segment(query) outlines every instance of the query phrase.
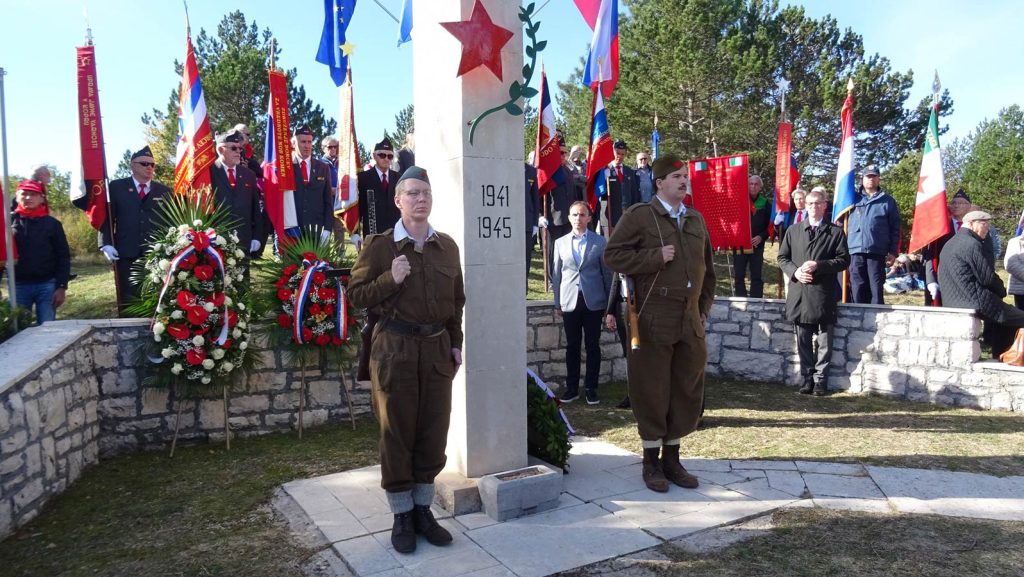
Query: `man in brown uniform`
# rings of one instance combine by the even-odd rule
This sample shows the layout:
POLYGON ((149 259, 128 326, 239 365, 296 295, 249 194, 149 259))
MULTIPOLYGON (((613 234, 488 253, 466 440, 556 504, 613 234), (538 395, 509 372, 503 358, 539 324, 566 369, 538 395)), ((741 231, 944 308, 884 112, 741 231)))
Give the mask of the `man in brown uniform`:
POLYGON ((428 222, 432 206, 432 194, 426 171, 413 165, 399 179, 394 200, 402 218, 390 230, 369 236, 352 270, 348 293, 355 306, 367 308, 381 316, 373 333, 369 364, 375 408, 379 419, 381 433, 380 448, 382 484, 395 517, 391 541, 397 552, 408 553, 416 549, 416 534, 423 534, 432 545, 450 544, 452 536, 436 522, 429 509, 434 497, 434 479, 447 462, 445 453, 451 408, 451 382, 462 362, 462 318, 465 298, 458 246, 450 236, 435 231, 428 222))
POLYGON ((701 409, 707 353, 704 328, 714 297, 715 279, 710 238, 703 218, 697 211, 682 204, 688 185, 686 164, 675 154, 666 154, 653 162, 656 196, 649 202, 635 205, 626 210, 611 236, 605 251, 606 264, 614 271, 634 276, 639 312, 639 349, 631 352, 628 359, 629 394, 643 447, 643 479, 648 488, 660 492, 668 491, 670 481, 682 487, 693 488, 698 486, 697 478, 686 472, 678 460, 681 438, 696 429, 701 409))

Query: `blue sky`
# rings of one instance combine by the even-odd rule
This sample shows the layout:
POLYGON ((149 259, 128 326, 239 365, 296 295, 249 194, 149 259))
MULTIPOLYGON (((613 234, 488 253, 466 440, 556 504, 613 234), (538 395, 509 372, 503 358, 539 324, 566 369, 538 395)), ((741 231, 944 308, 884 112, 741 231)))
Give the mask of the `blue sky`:
MULTIPOLYGON (((180 0, 137 2, 122 0, 3 0, 4 31, 0 38, 0 66, 8 72, 5 78, 9 172, 25 174, 34 163, 47 162, 77 173, 78 146, 74 47, 83 43, 86 8, 96 44, 101 104, 109 168, 113 171, 124 149, 138 149, 144 140, 140 116, 154 108, 164 109, 171 90, 180 82, 173 69, 173 60, 184 58, 184 13, 180 0)), ((982 119, 994 117, 1002 107, 1022 102, 1024 49, 1020 34, 1024 20, 1018 2, 937 0, 929 2, 808 0, 801 2, 810 17, 819 18, 831 12, 842 28, 851 27, 863 36, 867 52, 888 56, 895 70, 914 69, 915 79, 910 104, 929 94, 933 72, 937 67, 944 86, 952 91, 956 113, 947 120, 951 129, 947 138, 968 134, 982 119)), ((397 24, 371 0, 359 0, 348 35, 356 47, 353 59, 357 135, 365 142, 375 142, 384 131, 393 128, 394 115, 412 100, 410 44, 396 48, 397 24)), ((261 28, 272 29, 282 49, 281 67, 298 69, 298 81, 306 86, 308 96, 335 117, 338 96, 324 66, 314 62, 323 18, 321 0, 249 0, 245 1, 191 0, 189 9, 194 36, 201 27, 212 33, 225 13, 238 8, 261 28)), ((549 41, 543 56, 552 90, 571 73, 589 43, 590 33, 571 0, 539 0, 540 37, 549 41)), ((402 0, 379 0, 397 16, 402 0)))

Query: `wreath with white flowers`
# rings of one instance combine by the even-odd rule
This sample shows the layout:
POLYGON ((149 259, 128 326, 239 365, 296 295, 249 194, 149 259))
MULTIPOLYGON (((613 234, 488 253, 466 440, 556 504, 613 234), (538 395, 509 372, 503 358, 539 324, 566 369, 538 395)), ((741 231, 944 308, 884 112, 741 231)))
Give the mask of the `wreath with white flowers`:
POLYGON ((226 208, 219 206, 211 212, 193 195, 174 194, 163 199, 160 218, 163 224, 150 240, 149 251, 135 272, 142 275, 142 300, 131 310, 151 316, 152 343, 146 352, 155 369, 155 375, 146 379, 143 384, 167 385, 175 381, 190 386, 227 386, 238 369, 251 367, 253 355, 248 354, 250 309, 245 303, 244 270, 242 264, 247 254, 239 247, 233 219, 226 208))

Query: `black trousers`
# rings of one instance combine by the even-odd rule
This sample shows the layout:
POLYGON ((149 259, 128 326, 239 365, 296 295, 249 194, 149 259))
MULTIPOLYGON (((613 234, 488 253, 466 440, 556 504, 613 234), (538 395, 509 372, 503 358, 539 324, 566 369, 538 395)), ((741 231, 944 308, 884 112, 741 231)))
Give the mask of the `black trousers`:
POLYGON ((863 253, 851 254, 850 278, 852 297, 852 302, 860 304, 884 304, 885 259, 885 255, 863 253))
POLYGON ((748 293, 745 284, 746 271, 749 265, 750 273, 750 285, 749 298, 763 298, 763 279, 762 275, 764 260, 764 243, 762 242, 750 254, 742 253, 736 254, 734 260, 734 296, 747 297, 748 293))
POLYGON ((581 342, 586 348, 586 367, 585 386, 587 390, 596 390, 598 386, 598 380, 601 362, 600 338, 601 334, 601 322, 604 315, 604 310, 589 310, 586 306, 581 292, 579 296, 576 308, 570 312, 563 312, 563 324, 566 336, 566 364, 567 368, 566 385, 567 392, 578 392, 580 382, 581 348, 581 342))
POLYGON ((1019 310, 1024 310, 1024 295, 1014 295, 1014 301, 1016 308, 1021 309, 1019 310))
POLYGON ((796 323, 797 345, 801 374, 805 381, 823 382, 827 379, 833 346, 834 324, 796 323))

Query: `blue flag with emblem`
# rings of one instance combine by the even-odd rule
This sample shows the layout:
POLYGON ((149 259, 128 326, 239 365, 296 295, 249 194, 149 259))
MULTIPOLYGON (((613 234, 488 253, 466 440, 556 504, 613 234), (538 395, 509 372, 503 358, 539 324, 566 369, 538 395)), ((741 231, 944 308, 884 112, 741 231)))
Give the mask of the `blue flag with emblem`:
POLYGON ((352 48, 348 43, 345 35, 355 8, 356 0, 324 0, 325 18, 319 47, 315 58, 317 62, 327 65, 335 85, 340 87, 345 81, 348 64, 348 55, 352 48))

